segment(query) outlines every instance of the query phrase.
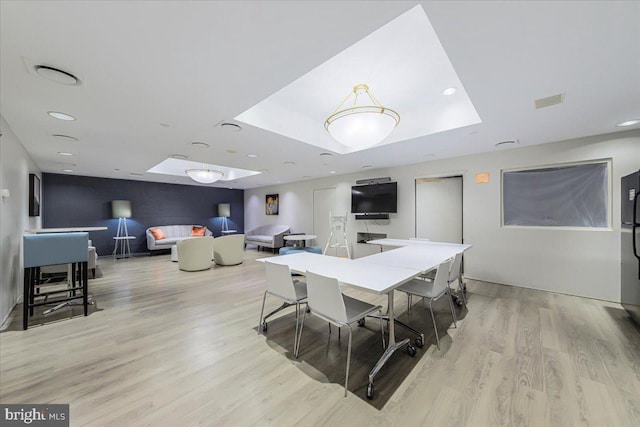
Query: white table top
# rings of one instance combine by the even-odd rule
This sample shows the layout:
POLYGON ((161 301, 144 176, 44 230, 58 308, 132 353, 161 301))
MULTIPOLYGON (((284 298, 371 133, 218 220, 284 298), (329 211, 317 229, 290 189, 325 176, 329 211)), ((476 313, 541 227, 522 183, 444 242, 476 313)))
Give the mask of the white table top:
POLYGON ((284 240, 312 240, 317 238, 317 235, 312 235, 308 234, 294 235, 288 235, 284 236, 284 240))
POLYGON ((364 290, 381 294, 385 294, 420 274, 421 270, 406 268, 402 268, 386 265, 367 264, 365 268, 354 260, 329 256, 306 252, 258 259, 258 261, 288 265, 292 271, 303 274, 307 271, 312 271, 330 277, 335 277, 343 284, 353 286, 364 290))
POLYGON ((418 269, 425 272, 437 267, 441 263, 445 260, 465 251, 472 245, 435 242, 417 241, 419 244, 409 244, 400 248, 378 253, 354 260, 355 263, 361 264, 366 264, 367 269, 372 265, 381 265, 405 268, 418 269))
POLYGON ((381 239, 375 239, 367 241, 366 243, 379 245, 386 246, 401 247, 411 245, 417 245, 427 243, 434 243, 427 240, 400 239, 390 238, 385 238, 381 239))
POLYGON ((108 230, 108 227, 78 227, 56 228, 29 229, 25 230, 25 233, 31 234, 54 233, 80 232, 101 231, 108 230))

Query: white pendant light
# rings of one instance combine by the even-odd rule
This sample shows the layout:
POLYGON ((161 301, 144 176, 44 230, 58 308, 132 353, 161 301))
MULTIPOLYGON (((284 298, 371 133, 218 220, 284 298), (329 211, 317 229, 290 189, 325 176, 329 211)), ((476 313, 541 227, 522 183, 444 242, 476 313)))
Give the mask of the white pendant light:
POLYGON ((184 172, 193 180, 200 183, 209 184, 218 181, 224 174, 223 172, 216 170, 212 170, 203 168, 201 169, 188 169, 184 172))
POLYGON ((335 140, 346 146, 354 148, 360 148, 374 145, 384 140, 400 122, 400 117, 398 113, 381 105, 370 92, 368 85, 361 84, 356 86, 338 106, 335 112, 326 119, 325 128, 335 140))

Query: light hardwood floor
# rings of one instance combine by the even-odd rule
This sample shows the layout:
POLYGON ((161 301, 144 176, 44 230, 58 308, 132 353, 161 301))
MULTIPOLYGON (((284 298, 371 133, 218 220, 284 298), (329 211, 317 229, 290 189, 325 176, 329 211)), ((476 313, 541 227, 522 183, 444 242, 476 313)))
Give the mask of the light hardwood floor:
MULTIPOLYGON (((347 334, 328 333, 327 324, 314 317, 307 318, 299 360, 292 359, 294 320, 291 310, 270 322, 266 335, 258 335, 256 329, 265 283, 263 266, 254 258, 270 254, 247 250, 243 265, 192 273, 183 272, 165 255, 120 260, 100 259, 101 278, 90 280, 90 292, 97 302, 86 319, 78 307, 62 310, 53 318, 34 318, 28 331, 21 331, 20 305, 0 337, 0 402, 5 403, 70 403, 72 426, 186 425, 261 426, 265 425, 532 426, 640 426, 640 331, 618 304, 469 280, 469 310, 460 309, 458 328, 454 330, 445 300, 437 302, 437 317, 443 351, 436 350, 433 330, 423 305, 417 300, 410 318, 405 312, 406 296, 395 295, 401 318, 425 330, 427 344, 414 359, 400 351, 377 379, 375 400, 364 398, 367 373, 382 351, 377 320, 368 320, 365 328, 355 328, 349 397, 342 397, 347 334)), ((350 295, 384 305, 385 298, 347 289, 350 295)), ((280 305, 277 299, 268 299, 268 309, 280 305)), ((404 330, 398 330, 398 336, 409 336, 404 330)))

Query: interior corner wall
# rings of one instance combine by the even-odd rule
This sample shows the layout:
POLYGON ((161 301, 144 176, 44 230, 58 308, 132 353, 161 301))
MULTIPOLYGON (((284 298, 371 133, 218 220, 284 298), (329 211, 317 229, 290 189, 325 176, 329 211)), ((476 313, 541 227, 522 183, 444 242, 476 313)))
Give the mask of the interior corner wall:
POLYGON ((29 217, 28 213, 29 179, 29 174, 33 173, 41 177, 42 173, 4 119, 0 116, 0 127, 2 134, 0 138, 0 188, 10 190, 10 197, 0 199, 0 325, 3 324, 22 295, 23 285, 22 238, 25 229, 41 227, 41 217, 29 217))
POLYGON ((533 146, 498 150, 483 154, 438 160, 403 166, 274 186, 245 190, 245 226, 247 230, 265 224, 285 224, 291 226, 293 232, 313 233, 313 189, 336 187, 336 205, 349 211, 351 186, 359 179, 389 176, 398 183, 398 214, 391 214, 390 221, 357 221, 350 213, 347 234, 356 258, 380 251, 376 246, 355 243, 357 232, 386 233, 389 237, 407 238, 415 235, 415 178, 463 175, 463 217, 464 241, 474 246, 465 254, 465 276, 479 280, 620 302, 620 177, 640 169, 640 130, 634 130, 533 146), (600 230, 580 230, 549 228, 506 228, 501 226, 501 171, 506 169, 544 166, 564 163, 586 161, 596 159, 612 159, 611 218, 612 229, 600 230), (279 216, 265 216, 265 194, 279 193, 279 216), (490 183, 476 184, 474 178, 477 173, 489 173, 490 183))

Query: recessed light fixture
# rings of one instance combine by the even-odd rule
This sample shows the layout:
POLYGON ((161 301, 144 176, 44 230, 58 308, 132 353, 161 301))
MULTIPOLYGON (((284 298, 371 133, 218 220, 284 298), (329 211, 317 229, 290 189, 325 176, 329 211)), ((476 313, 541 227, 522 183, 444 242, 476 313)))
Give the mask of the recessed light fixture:
POLYGON ((170 126, 169 124, 165 123, 160 123, 161 128, 162 127, 169 128, 170 126))
POLYGON ((258 155, 256 154, 248 154, 247 157, 250 158, 258 158, 258 155))
POLYGON ((192 142, 191 145, 198 148, 209 148, 210 146, 210 145, 204 142, 200 142, 196 141, 197 142, 192 142))
POLYGON ((74 154, 69 152, 58 152, 59 155, 64 156, 74 156, 74 154))
POLYGON ((71 169, 62 169, 62 172, 67 172, 69 173, 74 171, 71 169))
POLYGON ((513 145, 518 144, 519 141, 517 140, 507 140, 495 144, 495 147, 500 147, 509 145, 513 145))
POLYGON ((242 129, 240 125, 234 123, 224 122, 223 123, 219 125, 222 129, 233 132, 240 132, 242 129))
POLYGON ((291 166, 296 164, 295 162, 291 161, 287 161, 283 163, 286 165, 290 165, 291 166))
POLYGON ((114 171, 120 171, 120 169, 118 168, 114 168, 114 171))
POLYGON ((57 119, 68 121, 74 121, 77 119, 73 116, 65 113, 53 111, 48 111, 47 114, 57 119))
POLYGON ((72 74, 62 70, 53 67, 42 65, 37 65, 33 68, 35 68, 36 73, 42 77, 54 82, 69 85, 79 85, 80 81, 77 77, 72 74))
POLYGON ((362 168, 371 168, 374 166, 370 165, 363 165, 362 168))
POLYGON ((626 127, 635 125, 640 123, 640 120, 636 119, 637 120, 630 120, 619 123, 615 126, 620 127, 626 127))
POLYGON ((442 91, 443 95, 448 96, 455 94, 457 91, 458 90, 454 87, 450 87, 442 91))
POLYGON ((71 136, 60 134, 54 134, 51 136, 67 141, 71 141, 75 142, 79 141, 79 139, 71 136))
POLYGON ((336 174, 336 171, 333 171, 333 170, 328 173, 332 174, 336 174))
POLYGON ((178 154, 173 154, 169 157, 176 159, 182 160, 186 160, 188 157, 186 155, 178 154))
POLYGON ((331 157, 332 155, 333 154, 326 152, 324 152, 320 154, 320 156, 331 157))

